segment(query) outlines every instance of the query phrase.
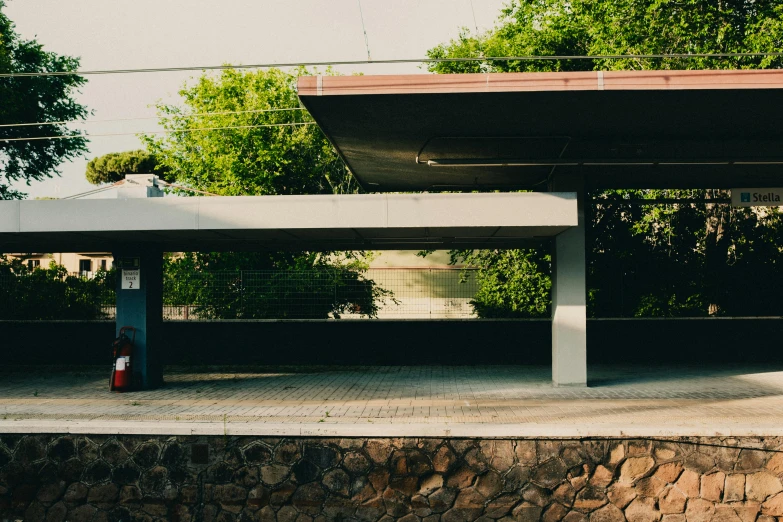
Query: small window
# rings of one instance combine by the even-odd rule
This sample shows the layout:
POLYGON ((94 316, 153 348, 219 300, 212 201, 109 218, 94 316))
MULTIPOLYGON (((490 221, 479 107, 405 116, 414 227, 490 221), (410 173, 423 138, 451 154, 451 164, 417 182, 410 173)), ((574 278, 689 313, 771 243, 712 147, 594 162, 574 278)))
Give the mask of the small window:
POLYGON ((79 272, 82 273, 88 273, 92 272, 92 260, 86 259, 83 259, 79 260, 79 272))
POLYGON ((40 266, 40 260, 28 260, 27 265, 29 269, 39 268, 40 266))
POLYGON ((107 260, 103 259, 102 261, 101 259, 101 269, 105 271, 107 270, 107 260))

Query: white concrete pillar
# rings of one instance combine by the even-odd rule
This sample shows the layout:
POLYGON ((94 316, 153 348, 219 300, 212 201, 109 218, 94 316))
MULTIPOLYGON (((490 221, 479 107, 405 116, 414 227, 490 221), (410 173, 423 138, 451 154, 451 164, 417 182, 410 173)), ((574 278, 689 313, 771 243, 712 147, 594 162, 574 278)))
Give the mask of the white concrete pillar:
POLYGON ((550 190, 577 193, 578 209, 578 226, 571 228, 555 237, 552 268, 552 377, 555 386, 587 386, 586 331, 586 283, 585 198, 584 180, 581 175, 571 176, 554 176, 550 190))

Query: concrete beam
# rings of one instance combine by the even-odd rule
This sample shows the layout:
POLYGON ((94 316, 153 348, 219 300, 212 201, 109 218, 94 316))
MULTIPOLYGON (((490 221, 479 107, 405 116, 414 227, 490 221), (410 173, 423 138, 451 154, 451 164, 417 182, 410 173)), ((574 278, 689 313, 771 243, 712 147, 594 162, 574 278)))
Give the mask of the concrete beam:
POLYGON ((211 249, 298 249, 319 250, 362 248, 385 249, 444 247, 470 248, 516 246, 523 240, 555 235, 578 223, 575 193, 486 193, 482 194, 399 194, 164 198, 113 200, 72 200, 0 202, 0 243, 6 252, 23 251, 116 251, 128 244, 153 245, 159 250, 172 251, 211 249))

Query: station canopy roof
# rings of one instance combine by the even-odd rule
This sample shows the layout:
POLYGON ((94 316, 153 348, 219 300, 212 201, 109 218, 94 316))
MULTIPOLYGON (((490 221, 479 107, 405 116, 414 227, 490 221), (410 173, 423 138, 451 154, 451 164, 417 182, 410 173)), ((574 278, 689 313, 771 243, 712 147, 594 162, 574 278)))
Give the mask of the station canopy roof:
POLYGON ((395 194, 211 197, 165 197, 130 199, 86 199, 42 201, 0 201, 0 252, 116 252, 144 246, 167 251, 272 250, 322 250, 473 248, 513 248, 531 240, 552 236, 578 224, 576 193, 487 193, 483 194, 395 194))
POLYGON ((775 187, 783 185, 783 70, 704 71, 642 71, 374 76, 316 76, 299 78, 299 97, 366 190, 372 191, 467 190, 486 188, 511 189, 546 188, 546 182, 554 173, 573 172, 584 176, 590 188, 696 188, 775 187))

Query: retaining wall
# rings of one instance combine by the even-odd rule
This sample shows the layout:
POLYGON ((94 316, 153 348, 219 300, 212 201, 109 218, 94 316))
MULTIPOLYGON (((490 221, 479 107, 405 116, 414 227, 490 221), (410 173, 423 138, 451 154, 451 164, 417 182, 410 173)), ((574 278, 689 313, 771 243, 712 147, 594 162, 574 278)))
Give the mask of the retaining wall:
POLYGON ((638 439, 606 440, 344 439, 297 438, 39 435, 0 435, 0 520, 51 521, 269 521, 312 522, 328 521, 483 522, 498 521, 631 522, 771 521, 783 516, 783 438, 710 438, 655 441, 638 439))

